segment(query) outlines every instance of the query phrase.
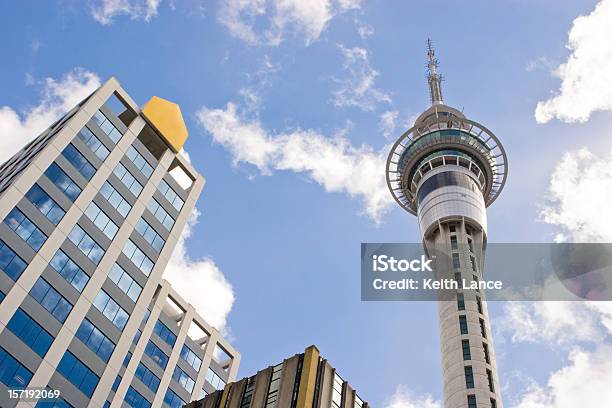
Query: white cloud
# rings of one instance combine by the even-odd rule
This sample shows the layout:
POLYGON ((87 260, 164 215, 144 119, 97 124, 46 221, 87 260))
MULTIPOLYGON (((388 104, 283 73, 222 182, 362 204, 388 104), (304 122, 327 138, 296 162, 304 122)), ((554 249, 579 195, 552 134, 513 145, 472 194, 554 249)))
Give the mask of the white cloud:
POLYGON ((428 394, 424 395, 417 395, 405 386, 401 385, 396 388, 395 392, 385 404, 385 408, 442 408, 442 404, 440 401, 434 400, 432 396, 428 394))
POLYGON ((161 0, 95 0, 91 7, 92 17, 101 24, 106 25, 112 24, 115 18, 122 15, 126 15, 133 20, 141 20, 147 22, 158 15, 158 10, 161 0))
POLYGON ((557 93, 547 100, 538 103, 535 112, 535 117, 538 122, 544 123, 556 118, 566 122, 586 122, 594 111, 612 110, 612 89, 609 85, 612 81, 612 23, 612 0, 601 0, 593 12, 586 16, 580 16, 575 19, 570 32, 567 46, 571 53, 567 61, 556 69, 555 73, 562 81, 560 88, 557 93))
POLYGON ((374 35, 375 33, 373 26, 360 20, 356 19, 355 21, 355 25, 358 33, 361 39, 365 39, 370 37, 374 35))
POLYGON ((367 50, 359 47, 347 48, 339 43, 338 47, 344 59, 343 63, 344 75, 342 79, 336 79, 337 87, 333 94, 333 102, 336 107, 357 107, 365 111, 373 111, 380 102, 391 103, 391 97, 386 93, 375 87, 375 81, 379 74, 376 70, 371 67, 367 50))
POLYGON ((387 111, 381 114, 379 124, 384 137, 388 139, 395 136, 396 123, 400 112, 396 111, 387 111))
POLYGON ((277 46, 284 40, 287 30, 292 29, 303 36, 307 45, 317 40, 326 29, 329 23, 335 15, 354 9, 359 8, 360 0, 340 0, 336 1, 328 0, 224 0, 219 11, 219 21, 228 28, 231 34, 251 45, 268 45, 277 46))
POLYGON ((77 68, 65 74, 60 80, 49 78, 40 81, 43 85, 42 98, 37 105, 19 112, 8 106, 0 107, 0 162, 4 162, 63 115, 100 86, 100 80, 97 74, 87 71, 81 68, 77 68))
MULTIPOLYGON (((561 346, 569 350, 567 365, 551 374, 545 386, 532 382, 514 404, 514 408, 560 408, 612 406, 612 346, 612 302, 550 302, 528 303, 509 303, 505 309, 506 314, 502 320, 503 332, 510 332, 514 342, 542 343, 556 349, 561 346), (584 350, 587 344, 593 350, 584 350)), ((603 158, 596 156, 587 150, 583 149, 563 156, 551 177, 548 200, 542 212, 544 221, 560 228, 561 232, 556 239, 562 241, 595 242, 612 242, 612 220, 606 216, 612 194, 612 156, 603 158)))
POLYGON ((612 151, 608 156, 600 157, 585 149, 566 153, 557 166, 551 178, 548 194, 548 200, 542 211, 543 220, 547 223, 557 226, 562 230, 557 239, 561 240, 566 239, 579 242, 612 242, 612 217, 601 216, 608 213, 612 199, 612 151))
POLYGON ((230 103, 223 109, 214 109, 202 108, 196 115, 202 125, 212 136, 215 142, 219 143, 233 155, 233 164, 246 163, 256 166, 263 174, 270 174, 275 170, 287 170, 306 174, 330 192, 341 192, 358 199, 363 203, 364 210, 374 221, 379 222, 383 214, 390 209, 392 202, 386 186, 384 171, 386 156, 385 150, 378 152, 365 145, 354 147, 344 135, 327 137, 314 130, 303 130, 299 129, 277 134, 269 133, 257 119, 245 120, 239 115, 235 104, 230 103))
POLYGON ((533 384, 514 407, 519 408, 573 408, 578 407, 591 408, 612 406, 612 390, 610 386, 612 378, 612 347, 606 346, 593 353, 578 349, 573 350, 569 356, 569 364, 551 375, 545 387, 533 384))
POLYGON ((554 64, 550 61, 550 59, 544 56, 543 56, 536 58, 528 62, 525 68, 527 72, 531 72, 537 70, 543 69, 549 71, 553 68, 554 64))
POLYGON ((207 322, 221 331, 227 331, 227 317, 230 312, 235 299, 233 289, 219 268, 211 258, 205 258, 193 259, 187 252, 185 242, 191 235, 200 215, 199 211, 195 209, 180 237, 166 269, 164 272, 164 276, 181 296, 195 307, 196 311, 202 315, 207 322))

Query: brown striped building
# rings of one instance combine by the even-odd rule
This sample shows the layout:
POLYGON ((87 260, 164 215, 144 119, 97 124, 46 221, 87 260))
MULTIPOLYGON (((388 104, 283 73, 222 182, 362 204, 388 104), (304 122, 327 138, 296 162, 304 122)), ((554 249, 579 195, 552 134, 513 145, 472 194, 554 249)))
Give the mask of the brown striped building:
POLYGON ((186 405, 185 408, 369 408, 368 403, 361 399, 354 390, 320 354, 316 346, 310 345, 303 353, 295 355, 274 366, 267 367, 254 375, 226 385, 224 389, 213 392, 202 399, 186 405))

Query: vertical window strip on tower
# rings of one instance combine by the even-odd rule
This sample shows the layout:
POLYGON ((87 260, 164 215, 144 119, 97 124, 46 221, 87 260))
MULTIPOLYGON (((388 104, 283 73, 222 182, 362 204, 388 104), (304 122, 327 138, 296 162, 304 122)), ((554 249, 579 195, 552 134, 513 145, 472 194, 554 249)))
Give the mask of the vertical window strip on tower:
POLYGON ((26 194, 26 198, 44 215, 55 225, 59 223, 65 214, 65 212, 62 207, 53 200, 38 184, 34 184, 26 194))
POLYGON ((256 381, 256 378, 257 377, 253 376, 249 378, 248 377, 247 382, 241 401, 240 406, 239 408, 249 408, 251 403, 252 398, 254 393, 256 381))
POLYGON ((471 356, 470 345, 469 340, 462 340, 462 347, 463 359, 466 360, 471 360, 471 356))
POLYGON ((465 315, 461 315, 460 317, 459 315, 460 333, 463 335, 468 334, 468 331, 467 318, 465 315))
POLYGON ((475 395, 469 395, 467 396, 468 408, 477 408, 477 404, 476 397, 475 395))
POLYGON ((10 228, 32 248, 33 250, 38 251, 42 246, 48 237, 27 217, 16 207, 14 207, 4 220, 4 223, 10 228))
POLYGON ((265 408, 275 408, 277 399, 280 386, 282 372, 283 368, 283 364, 281 363, 273 367, 270 383, 267 394, 265 408))
POLYGON ((466 388, 471 389, 469 388, 474 388, 474 383, 473 370, 471 366, 465 366, 464 369, 466 385, 466 388))
POLYGON ((342 406, 342 389, 344 381, 342 379, 336 372, 334 375, 332 395, 332 407, 339 408, 342 406))
POLYGON ((494 392, 494 383, 493 379, 492 372, 490 369, 486 369, 488 384, 490 392, 494 392))
POLYGON ((488 344, 483 342, 483 348, 484 352, 485 360, 487 364, 490 364, 490 358, 489 353, 488 344))
POLYGON ((458 310, 461 311, 465 310, 465 303, 464 294, 462 293, 457 293, 457 300, 458 310))

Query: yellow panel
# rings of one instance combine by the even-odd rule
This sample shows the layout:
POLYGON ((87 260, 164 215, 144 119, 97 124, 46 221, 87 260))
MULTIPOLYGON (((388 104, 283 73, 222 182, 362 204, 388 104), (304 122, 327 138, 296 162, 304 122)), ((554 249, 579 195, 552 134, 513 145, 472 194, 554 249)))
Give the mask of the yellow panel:
POLYGON ((146 103, 142 111, 144 116, 152 126, 156 129, 175 152, 179 152, 188 137, 188 132, 179 106, 176 104, 158 97, 154 96, 146 103))
POLYGON ((299 408, 308 408, 312 407, 314 396, 315 386, 320 355, 318 350, 313 344, 305 350, 304 354, 302 370, 299 386, 299 392, 296 407, 299 408))

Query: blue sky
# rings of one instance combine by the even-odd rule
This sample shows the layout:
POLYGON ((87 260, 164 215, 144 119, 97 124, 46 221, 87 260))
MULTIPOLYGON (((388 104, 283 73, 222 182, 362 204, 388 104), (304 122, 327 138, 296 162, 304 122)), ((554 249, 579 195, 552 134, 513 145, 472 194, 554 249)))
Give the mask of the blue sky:
MULTIPOLYGON (((589 216, 606 211, 605 196, 594 197, 591 207, 575 206, 566 188, 577 187, 590 194, 589 181, 575 180, 572 186, 554 182, 586 160, 602 167, 580 167, 598 183, 610 181, 609 162, 612 97, 604 72, 612 66, 611 36, 595 37, 607 31, 575 30, 576 52, 566 46, 575 19, 611 2, 590 0, 478 1, 392 2, 355 0, 287 2, 298 6, 283 9, 276 0, 231 1, 70 1, 0 3, 3 62, 0 73, 0 132, 5 144, 19 131, 28 137, 47 116, 31 118, 43 109, 55 114, 68 104, 62 89, 71 90, 115 76, 140 105, 155 94, 180 104, 191 135, 185 147, 194 165, 208 180, 198 205, 200 215, 185 245, 188 272, 202 273, 219 292, 201 287, 204 309, 217 299, 228 307, 210 311, 221 326, 231 305, 225 329, 242 355, 241 376, 248 375, 314 343, 373 406, 430 407, 420 396, 430 393, 432 401, 441 399, 437 314, 434 303, 368 303, 359 301, 359 258, 360 242, 419 242, 416 218, 393 206, 380 182, 384 169, 379 166, 389 146, 428 105, 425 71, 425 41, 432 37, 440 63, 445 101, 498 134, 508 153, 510 173, 504 193, 489 209, 489 238, 491 242, 549 242, 560 232, 573 239, 607 238, 589 216), (604 58, 595 73, 574 73, 593 59, 604 58), (399 388, 417 405, 400 405, 399 388), (575 69, 553 75, 558 66, 569 61, 575 69), (572 90, 572 74, 585 85, 572 90), (536 104, 553 99, 541 109, 536 122, 536 104)), ((549 396, 556 391, 545 384, 564 366, 577 367, 569 350, 579 346, 587 355, 608 345, 570 338, 540 338, 518 323, 530 320, 552 330, 569 330, 557 318, 565 309, 509 309, 500 303, 490 305, 506 406, 565 408, 558 394, 553 405, 528 405, 535 383, 549 396)), ((598 326, 598 316, 590 309, 581 311, 598 326)), ((594 16, 586 28, 608 20, 594 16)))

